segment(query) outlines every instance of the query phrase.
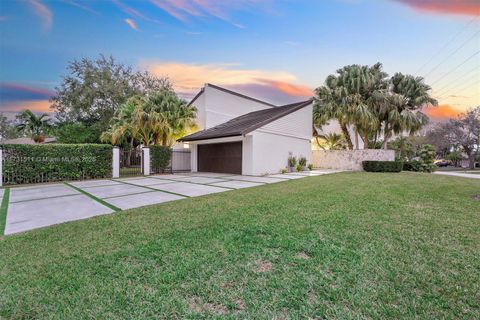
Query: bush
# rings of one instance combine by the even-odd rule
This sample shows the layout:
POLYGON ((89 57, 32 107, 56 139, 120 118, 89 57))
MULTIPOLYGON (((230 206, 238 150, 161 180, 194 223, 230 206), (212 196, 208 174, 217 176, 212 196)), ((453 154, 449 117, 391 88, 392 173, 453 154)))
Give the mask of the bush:
POLYGON ((302 165, 300 166, 305 167, 307 163, 307 161, 306 157, 300 157, 298 161, 299 165, 302 165))
POLYGON ((108 145, 92 144, 44 144, 42 145, 0 145, 3 152, 3 182, 6 184, 16 184, 49 182, 69 180, 77 180, 101 178, 110 178, 112 175, 112 146, 108 145))
POLYGON ((165 169, 169 167, 170 162, 172 153, 171 149, 169 147, 156 145, 151 145, 153 146, 149 146, 150 151, 151 169, 152 173, 162 173, 166 170, 165 169))
POLYGON ((412 160, 408 162, 405 162, 403 165, 403 170, 406 171, 413 171, 417 172, 420 171, 421 167, 421 162, 417 160, 412 160))
POLYGON ((292 168, 296 166, 297 162, 297 161, 296 157, 291 154, 290 154, 288 158, 288 166, 292 168))
POLYGON ((432 145, 426 144, 427 145, 423 145, 420 151, 421 165, 421 171, 430 173, 436 170, 436 166, 434 163, 434 161, 436 154, 436 149, 432 145))
POLYGON ((403 166, 403 162, 399 161, 363 161, 362 164, 365 171, 370 172, 399 172, 401 171, 403 166))

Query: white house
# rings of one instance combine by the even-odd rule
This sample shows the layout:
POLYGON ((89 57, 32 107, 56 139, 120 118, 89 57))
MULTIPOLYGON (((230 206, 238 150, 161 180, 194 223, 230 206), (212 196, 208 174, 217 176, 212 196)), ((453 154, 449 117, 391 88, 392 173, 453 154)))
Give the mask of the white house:
POLYGON ((191 168, 193 172, 197 171, 227 173, 249 175, 262 175, 268 173, 276 173, 287 166, 287 160, 290 153, 297 157, 306 157, 309 163, 311 156, 312 119, 313 101, 309 100, 282 106, 278 106, 223 88, 210 84, 206 84, 190 103, 197 108, 197 125, 202 130, 183 138, 179 140, 190 144, 191 154, 191 168))

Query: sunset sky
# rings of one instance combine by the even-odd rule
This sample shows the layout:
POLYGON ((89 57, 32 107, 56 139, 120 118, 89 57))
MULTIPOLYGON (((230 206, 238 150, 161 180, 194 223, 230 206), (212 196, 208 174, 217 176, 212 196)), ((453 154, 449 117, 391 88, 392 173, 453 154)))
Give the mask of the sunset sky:
POLYGON ((313 88, 322 85, 327 75, 347 64, 371 64, 382 62, 387 73, 401 72, 425 77, 427 83, 433 87, 432 95, 440 101, 440 107, 427 111, 435 121, 454 116, 470 107, 480 105, 480 2, 476 0, 328 0, 321 1, 301 0, 152 0, 137 1, 117 0, 88 1, 74 0, 1 0, 0 5, 0 112, 10 114, 26 108, 36 111, 49 111, 48 99, 67 71, 66 66, 69 61, 85 57, 94 58, 101 54, 112 55, 119 61, 172 79, 178 92, 188 99, 206 82, 228 87, 274 103, 286 103, 300 100, 310 95, 313 88))

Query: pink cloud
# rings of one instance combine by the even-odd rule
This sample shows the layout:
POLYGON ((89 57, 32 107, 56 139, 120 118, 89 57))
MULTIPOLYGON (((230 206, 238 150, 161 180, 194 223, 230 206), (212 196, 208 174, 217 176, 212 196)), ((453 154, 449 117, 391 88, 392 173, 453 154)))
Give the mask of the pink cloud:
POLYGON ((53 12, 45 5, 39 0, 29 0, 28 2, 36 15, 39 16, 42 22, 43 28, 48 31, 51 27, 53 23, 53 12))
POLYGON ((408 6, 415 10, 422 12, 436 14, 452 14, 459 15, 480 16, 480 2, 477 0, 395 0, 398 2, 408 6))
POLYGON ((150 2, 173 17, 184 22, 188 21, 190 17, 214 17, 230 23, 234 26, 242 29, 246 27, 242 24, 231 20, 230 12, 234 10, 245 10, 251 7, 257 7, 262 3, 267 2, 267 0, 232 0, 228 1, 220 0, 150 0, 150 2))
POLYGON ((138 28, 135 22, 131 19, 128 18, 124 20, 126 24, 130 26, 133 30, 138 31, 138 28))

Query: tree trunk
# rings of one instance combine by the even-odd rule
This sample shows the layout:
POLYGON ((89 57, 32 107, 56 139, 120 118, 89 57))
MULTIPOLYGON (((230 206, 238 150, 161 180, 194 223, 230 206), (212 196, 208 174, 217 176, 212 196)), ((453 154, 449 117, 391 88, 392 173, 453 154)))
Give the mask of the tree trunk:
POLYGON ((349 132, 347 126, 344 124, 340 124, 340 127, 344 136, 346 141, 347 141, 348 147, 351 150, 353 150, 353 146, 349 132))
POLYGON ((390 136, 390 132, 387 125, 385 125, 384 132, 384 140, 383 140, 381 148, 385 150, 387 149, 388 141, 388 140, 390 136))
POLYGON ((359 137, 358 130, 357 126, 354 126, 354 132, 355 146, 355 150, 358 150, 359 148, 359 137))
POLYGON ((369 147, 369 143, 368 134, 369 133, 365 132, 363 137, 364 145, 364 149, 368 149, 369 147))
POLYGON ((472 151, 468 156, 469 160, 469 169, 475 169, 475 155, 472 151))

